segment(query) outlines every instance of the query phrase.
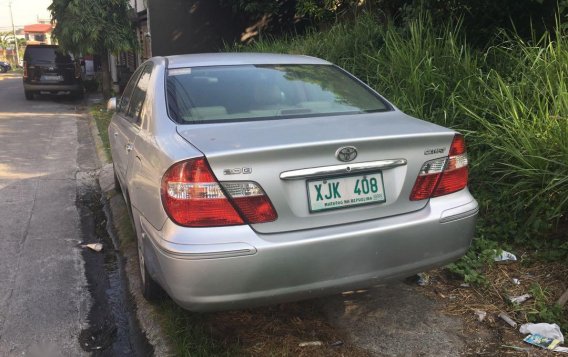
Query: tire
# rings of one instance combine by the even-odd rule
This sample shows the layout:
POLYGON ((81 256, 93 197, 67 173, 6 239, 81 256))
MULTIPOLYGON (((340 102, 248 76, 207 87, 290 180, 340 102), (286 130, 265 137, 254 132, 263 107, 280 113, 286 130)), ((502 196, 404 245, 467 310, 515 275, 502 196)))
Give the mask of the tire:
POLYGON ((6 73, 8 71, 7 68, 3 67, 0 67, 0 73, 6 73))
MULTIPOLYGON (((122 188, 121 188, 119 180, 116 174, 116 171, 114 171, 114 177, 115 191, 119 193, 123 192, 122 191, 122 188)), ((113 164, 113 168, 114 170, 114 166, 113 164)))
POLYGON ((166 295, 165 291, 161 287, 151 276, 149 273, 145 263, 144 244, 144 240, 142 237, 141 228, 135 223, 134 219, 133 210, 131 204, 127 200, 126 205, 130 220, 137 238, 137 251, 141 283, 141 291, 142 295, 148 302, 155 303, 160 302, 166 295))
POLYGON ((80 100, 84 99, 84 92, 82 91, 78 91, 76 92, 72 92, 70 96, 71 96, 72 99, 76 100, 80 100))
POLYGON ((140 271, 141 283, 141 291, 143 296, 147 301, 152 302, 157 302, 161 301, 165 297, 165 293, 159 284, 155 282, 149 273, 146 266, 145 262, 144 247, 144 243, 137 231, 138 255, 139 267, 140 271))
POLYGON ((33 100, 34 98, 34 93, 30 91, 26 91, 24 92, 26 100, 33 100))

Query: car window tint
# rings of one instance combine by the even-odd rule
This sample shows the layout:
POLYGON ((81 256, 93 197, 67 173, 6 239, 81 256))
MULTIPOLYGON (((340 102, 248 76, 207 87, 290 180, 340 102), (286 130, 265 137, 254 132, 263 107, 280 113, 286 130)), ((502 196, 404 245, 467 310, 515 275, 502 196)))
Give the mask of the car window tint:
POLYGON ((134 122, 139 122, 139 115, 146 96, 147 91, 150 78, 153 67, 151 63, 145 66, 135 87, 134 88, 130 102, 130 104, 126 115, 134 122))
POLYGON ((24 58, 25 61, 31 64, 39 64, 68 63, 72 63, 72 59, 70 55, 63 53, 56 47, 28 46, 25 51, 24 58))
POLYGON ((234 121, 335 115, 364 113, 391 110, 382 99, 344 71, 332 65, 233 65, 227 66, 183 68, 169 70, 167 81, 167 98, 169 113, 173 120, 183 124, 217 121, 234 121))
POLYGON ((123 93, 117 106, 117 112, 124 114, 126 114, 130 101, 132 94, 134 88, 138 78, 143 68, 138 68, 131 77, 123 93))

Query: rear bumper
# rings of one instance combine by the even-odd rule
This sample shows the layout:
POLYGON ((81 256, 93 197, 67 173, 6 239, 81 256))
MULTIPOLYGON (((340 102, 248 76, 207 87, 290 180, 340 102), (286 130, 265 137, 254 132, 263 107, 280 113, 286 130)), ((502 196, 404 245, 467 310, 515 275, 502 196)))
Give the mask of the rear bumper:
POLYGON ((84 90, 81 83, 69 84, 45 84, 37 83, 39 84, 25 83, 24 81, 24 91, 32 91, 36 92, 45 91, 53 92, 58 91, 70 91, 75 92, 84 90))
POLYGON ((277 234, 259 234, 247 226, 197 229, 179 227, 168 221, 161 231, 156 230, 142 218, 140 219, 146 250, 146 264, 151 274, 177 303, 188 310, 199 311, 233 309, 315 297, 354 288, 369 286, 379 281, 403 277, 454 261, 463 255, 471 244, 479 206, 466 189, 448 196, 432 199, 424 209, 409 214, 346 225, 277 234))

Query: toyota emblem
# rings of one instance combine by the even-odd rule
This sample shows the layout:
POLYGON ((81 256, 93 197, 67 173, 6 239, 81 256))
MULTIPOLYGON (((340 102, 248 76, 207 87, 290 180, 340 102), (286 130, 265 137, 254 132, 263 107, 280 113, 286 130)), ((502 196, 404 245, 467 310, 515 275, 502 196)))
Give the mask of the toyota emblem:
POLYGON ((344 162, 348 162, 354 160, 357 156, 357 150, 355 147, 351 146, 345 146, 347 147, 342 147, 337 150, 335 154, 336 158, 340 161, 344 162))

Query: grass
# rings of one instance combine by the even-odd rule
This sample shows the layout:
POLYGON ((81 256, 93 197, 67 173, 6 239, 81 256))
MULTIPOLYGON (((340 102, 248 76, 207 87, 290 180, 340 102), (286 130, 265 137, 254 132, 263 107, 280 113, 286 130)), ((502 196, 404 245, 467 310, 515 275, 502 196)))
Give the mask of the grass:
POLYGON ((239 356, 243 355, 237 344, 233 344, 221 343, 213 334, 209 326, 207 314, 192 314, 182 309, 169 299, 161 303, 159 308, 161 316, 161 320, 166 332, 173 342, 174 352, 175 356, 184 357, 228 356, 239 356))
MULTIPOLYGON (((560 30, 528 41, 504 32, 496 34, 493 45, 485 49, 472 48, 463 36, 459 22, 436 29, 427 15, 421 15, 402 28, 381 24, 372 15, 365 15, 350 23, 339 23, 326 32, 313 32, 301 37, 292 37, 276 40, 266 39, 246 47, 236 47, 231 50, 303 54, 321 57, 339 65, 365 81, 408 114, 458 130, 466 135, 470 160, 470 189, 481 205, 476 236, 472 248, 463 259, 449 266, 447 271, 478 287, 477 300, 487 295, 487 304, 500 304, 502 297, 496 290, 505 285, 503 268, 492 264, 493 251, 507 247, 526 248, 534 253, 531 269, 538 273, 540 267, 554 267, 557 271, 568 266, 568 79, 568 35, 560 30)), ((567 287, 565 276, 556 274, 553 280, 541 274, 528 289, 535 297, 532 302, 509 311, 523 321, 556 321, 568 332, 568 313, 554 306, 554 300, 567 287)))
POLYGON ((561 31, 528 41, 505 33, 496 35, 494 45, 485 50, 471 48, 463 36, 460 22, 436 29, 427 15, 422 15, 402 28, 381 24, 369 14, 351 23, 339 23, 326 32, 313 32, 305 36, 255 42, 248 47, 238 47, 233 50, 306 54, 324 58, 341 66, 363 79, 408 114, 458 130, 466 135, 471 163, 470 188, 482 206, 480 229, 482 238, 498 241, 535 241, 545 238, 567 219, 568 205, 568 72, 568 37, 561 31))
POLYGON ((95 120, 100 137, 103 144, 104 151, 109 159, 111 158, 110 150, 110 146, 108 134, 108 127, 112 117, 112 112, 107 111, 103 104, 96 104, 89 107, 89 112, 95 120))

